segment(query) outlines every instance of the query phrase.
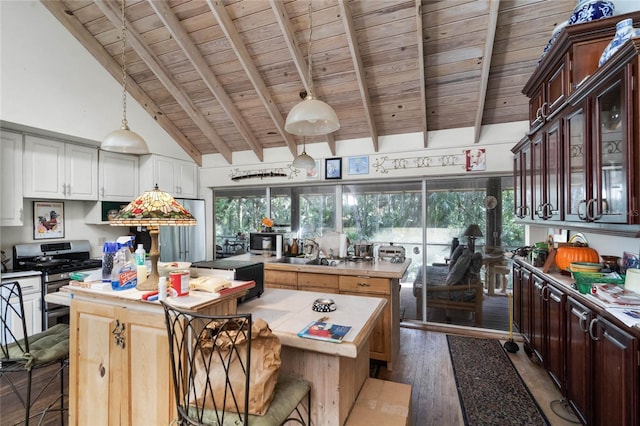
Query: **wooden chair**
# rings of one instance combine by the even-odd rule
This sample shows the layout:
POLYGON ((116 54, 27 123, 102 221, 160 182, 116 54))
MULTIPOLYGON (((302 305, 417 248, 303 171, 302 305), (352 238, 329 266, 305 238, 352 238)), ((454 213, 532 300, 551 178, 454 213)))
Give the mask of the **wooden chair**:
MULTIPOLYGON (((427 308, 463 311, 471 312, 474 316, 474 323, 477 327, 482 325, 483 299, 484 295, 482 281, 478 281, 470 284, 445 285, 446 278, 448 270, 448 266, 426 266, 427 282, 427 308)), ((414 282, 414 287, 413 291, 416 298, 416 311, 419 318, 422 318, 422 269, 414 282)))
POLYGON ((254 426, 271 425, 281 425, 289 421, 310 426, 310 385, 306 380, 279 375, 272 402, 263 416, 249 414, 251 359, 251 341, 252 319, 251 314, 243 314, 220 316, 210 316, 182 311, 162 302, 164 309, 169 341, 175 398, 178 414, 177 423, 181 425, 248 425, 254 426), (306 400, 307 415, 305 419, 298 406, 306 400), (246 346, 246 350, 239 350, 241 341, 246 346))
POLYGON ((60 412, 60 424, 64 424, 66 407, 65 402, 64 368, 68 367, 69 347, 69 326, 65 324, 57 324, 45 331, 31 336, 27 336, 27 316, 25 312, 22 293, 18 282, 8 282, 0 284, 0 382, 6 381, 11 389, 25 409, 24 422, 27 426, 32 418, 39 416, 41 424, 48 412, 60 412), (57 397, 45 408, 34 413, 31 411, 35 404, 43 396, 49 397, 51 385, 59 379, 59 391, 57 397), (42 368, 58 365, 53 371, 47 370, 45 380, 38 383, 39 388, 33 397, 35 391, 32 381, 34 372, 40 370, 39 377, 44 373, 42 368))

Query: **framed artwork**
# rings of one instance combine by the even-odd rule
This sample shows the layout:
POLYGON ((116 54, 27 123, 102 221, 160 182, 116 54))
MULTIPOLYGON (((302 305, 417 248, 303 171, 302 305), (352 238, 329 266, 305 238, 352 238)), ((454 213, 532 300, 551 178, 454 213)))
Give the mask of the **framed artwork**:
POLYGON ((306 170, 306 179, 309 180, 315 180, 319 179, 320 175, 320 160, 315 160, 315 167, 306 170))
POLYGON ((483 147, 482 149, 474 149, 465 151, 466 161, 466 171, 482 171, 486 170, 486 151, 483 147))
POLYGON ((33 201, 33 218, 34 224, 33 226, 34 240, 49 239, 64 238, 64 202, 53 202, 33 201))
POLYGON ((348 175, 365 175, 369 173, 369 160, 368 156, 360 156, 356 157, 348 157, 348 175))
POLYGON ((343 159, 339 158, 330 158, 325 160, 325 179, 341 179, 342 175, 341 165, 343 159))

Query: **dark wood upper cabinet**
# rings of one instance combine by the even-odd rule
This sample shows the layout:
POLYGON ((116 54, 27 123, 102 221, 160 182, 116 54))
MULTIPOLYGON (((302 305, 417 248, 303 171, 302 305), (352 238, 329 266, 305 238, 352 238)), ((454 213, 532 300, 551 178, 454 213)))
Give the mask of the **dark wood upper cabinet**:
POLYGON ((545 222, 552 226, 584 229, 613 235, 640 236, 640 99, 639 90, 640 38, 626 42, 603 66, 597 67, 600 55, 613 36, 616 23, 624 17, 632 18, 636 27, 640 22, 640 11, 615 17, 566 27, 522 90, 530 99, 530 129, 527 143, 522 141, 514 147, 514 177, 516 181, 516 217, 521 223, 545 222))

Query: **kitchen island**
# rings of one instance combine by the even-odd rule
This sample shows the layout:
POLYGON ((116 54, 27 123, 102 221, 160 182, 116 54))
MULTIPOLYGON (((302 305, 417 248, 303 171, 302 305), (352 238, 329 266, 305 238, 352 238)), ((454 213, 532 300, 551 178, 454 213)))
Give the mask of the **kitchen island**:
POLYGON ((267 289, 261 297, 239 305, 238 312, 252 314, 254 318, 263 318, 281 341, 281 371, 290 375, 307 379, 311 384, 311 417, 313 425, 343 425, 349 414, 364 382, 369 375, 369 341, 375 325, 385 309, 386 299, 382 298, 277 289, 267 289), (326 317, 325 322, 352 327, 341 343, 336 343, 299 337, 297 334, 308 324, 326 317), (313 311, 312 306, 315 299, 331 298, 338 308, 334 311, 323 313, 313 311))
MULTIPOLYGON (((71 306, 69 381, 69 425, 123 424, 136 425, 169 425, 176 416, 176 408, 171 377, 170 355, 163 307, 157 302, 141 301, 142 293, 134 289, 122 291, 106 291, 67 285, 59 292, 47 296, 48 301, 71 306)), ((237 298, 244 290, 238 292, 230 292, 222 296, 216 293, 192 292, 187 296, 167 299, 167 303, 182 309, 210 315, 221 315, 237 313, 237 298)))
POLYGON ((387 303, 382 314, 375 327, 370 342, 370 358, 386 362, 387 369, 391 370, 399 348, 400 340, 400 280, 406 272, 411 262, 409 258, 400 263, 393 263, 388 260, 369 262, 340 261, 336 266, 285 263, 274 256, 268 257, 252 254, 243 254, 230 259, 264 262, 264 287, 317 292, 336 294, 378 297, 386 299, 387 303))

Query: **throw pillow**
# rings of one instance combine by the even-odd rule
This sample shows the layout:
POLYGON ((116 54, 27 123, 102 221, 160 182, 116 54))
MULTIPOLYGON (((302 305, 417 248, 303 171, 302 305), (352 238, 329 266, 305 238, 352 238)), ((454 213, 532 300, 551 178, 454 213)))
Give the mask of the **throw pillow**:
POLYGON ((454 285, 462 283, 464 278, 471 263, 472 259, 472 255, 471 251, 464 247, 461 254, 457 257, 455 262, 448 273, 446 281, 446 285, 454 285))

